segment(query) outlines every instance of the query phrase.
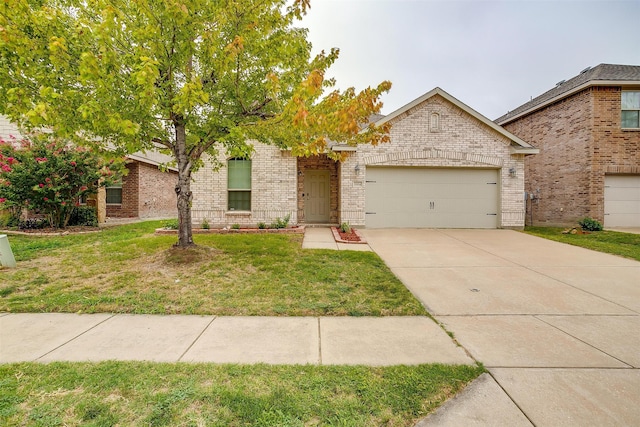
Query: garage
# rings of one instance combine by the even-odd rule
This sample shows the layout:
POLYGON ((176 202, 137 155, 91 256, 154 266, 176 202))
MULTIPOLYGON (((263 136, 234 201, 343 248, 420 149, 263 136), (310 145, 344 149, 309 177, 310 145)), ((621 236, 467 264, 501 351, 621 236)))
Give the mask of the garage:
POLYGON ((405 227, 428 228, 497 228, 499 223, 499 175, 497 169, 454 168, 386 167, 367 167, 365 186, 365 219, 367 228, 394 228, 405 227))
POLYGON ((605 178, 605 190, 604 195, 605 201, 604 210, 605 208, 604 225, 607 227, 640 227, 640 175, 607 175, 605 178))

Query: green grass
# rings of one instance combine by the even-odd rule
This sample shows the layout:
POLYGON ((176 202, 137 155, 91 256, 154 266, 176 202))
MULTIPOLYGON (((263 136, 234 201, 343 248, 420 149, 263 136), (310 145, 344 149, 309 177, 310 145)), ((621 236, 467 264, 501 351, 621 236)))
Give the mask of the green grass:
POLYGON ((593 250, 612 254, 640 261, 640 235, 636 234, 626 233, 611 231, 603 231, 593 232, 589 234, 562 234, 563 228, 545 227, 526 227, 525 232, 537 236, 593 250))
POLYGON ((485 370, 480 366, 458 366, 430 365, 383 367, 301 366, 169 364, 130 362, 105 362, 96 364, 82 363, 22 364, 0 365, 0 426, 113 426, 301 426, 411 426, 485 370))
POLYGON ((266 234, 254 235, 193 235, 198 248, 186 251, 172 248, 177 236, 158 236, 153 234, 160 222, 146 222, 110 228, 94 234, 38 237, 32 236, 9 236, 10 242, 18 263, 18 268, 0 270, 0 311, 21 312, 105 312, 159 314, 272 315, 294 316, 341 315, 361 316, 425 315, 426 311, 374 253, 353 251, 305 250, 301 248, 302 236, 266 234))

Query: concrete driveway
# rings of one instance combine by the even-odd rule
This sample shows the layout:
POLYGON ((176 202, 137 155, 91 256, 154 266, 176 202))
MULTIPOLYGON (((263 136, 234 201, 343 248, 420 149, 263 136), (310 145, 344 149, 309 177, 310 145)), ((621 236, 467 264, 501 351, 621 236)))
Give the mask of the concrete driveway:
POLYGON ((483 363, 490 373, 418 425, 423 426, 437 425, 610 426, 640 425, 640 263, 622 258, 550 241, 510 230, 383 229, 362 231, 371 247, 446 329, 454 333, 456 339, 474 359, 483 363))

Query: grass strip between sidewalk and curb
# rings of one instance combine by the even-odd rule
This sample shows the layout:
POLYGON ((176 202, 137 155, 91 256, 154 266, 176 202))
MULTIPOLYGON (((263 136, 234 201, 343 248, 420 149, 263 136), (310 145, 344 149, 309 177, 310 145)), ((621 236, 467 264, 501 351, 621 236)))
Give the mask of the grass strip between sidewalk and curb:
POLYGON ((550 227, 526 227, 524 231, 525 233, 555 241, 569 244, 597 251, 620 256, 640 261, 640 235, 606 230, 602 231, 591 232, 588 234, 562 234, 564 228, 550 227))
POLYGON ((425 365, 384 367, 232 365, 192 364, 166 364, 135 362, 103 362, 99 363, 25 363, 0 366, 0 425, 12 426, 90 425, 95 426, 124 425, 170 426, 181 425, 236 426, 381 426, 411 426, 482 373, 485 369, 480 366, 425 365))

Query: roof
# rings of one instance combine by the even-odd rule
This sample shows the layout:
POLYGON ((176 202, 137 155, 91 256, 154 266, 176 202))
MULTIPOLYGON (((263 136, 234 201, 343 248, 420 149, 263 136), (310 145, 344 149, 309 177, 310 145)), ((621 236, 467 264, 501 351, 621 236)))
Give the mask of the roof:
POLYGON ((506 130, 475 110, 463 103, 440 88, 438 86, 420 97, 375 122, 376 125, 380 125, 392 120, 434 96, 439 95, 462 110, 466 112, 487 126, 491 128, 511 141, 514 153, 525 154, 537 154, 539 150, 506 130))
POLYGON ((640 85, 640 66, 631 65, 600 64, 595 67, 589 67, 580 72, 578 75, 568 80, 559 82, 555 87, 539 96, 511 111, 495 120, 495 122, 502 125, 514 120, 519 117, 539 109, 551 103, 562 99, 591 86, 610 86, 633 85, 640 85))

